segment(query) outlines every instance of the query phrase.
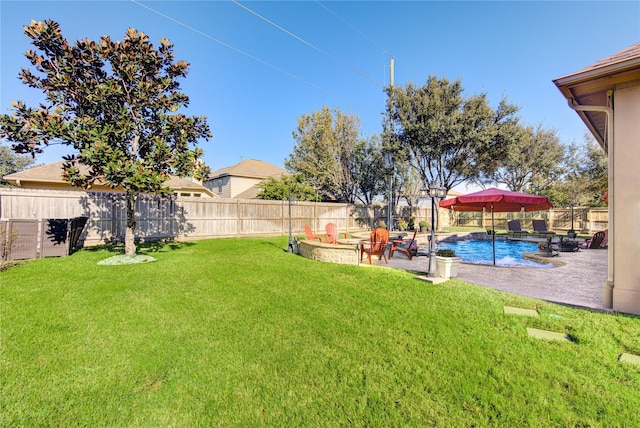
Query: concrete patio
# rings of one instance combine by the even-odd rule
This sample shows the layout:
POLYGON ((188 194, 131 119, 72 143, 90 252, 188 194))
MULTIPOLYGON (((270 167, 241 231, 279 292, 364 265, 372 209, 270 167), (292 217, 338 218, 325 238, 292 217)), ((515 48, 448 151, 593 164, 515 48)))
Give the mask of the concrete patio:
MULTIPOLYGON (((581 307, 603 310, 601 286, 606 282, 607 276, 608 249, 586 250, 582 249, 577 252, 561 252, 554 260, 563 262, 564 265, 551 268, 511 267, 504 267, 463 263, 459 266, 457 279, 511 293, 527 296, 552 302, 581 307)), ((395 253, 386 265, 384 260, 379 261, 375 259, 374 263, 378 266, 395 268, 424 273, 428 270, 428 257, 421 255, 415 257, 411 260, 401 253, 395 253)))

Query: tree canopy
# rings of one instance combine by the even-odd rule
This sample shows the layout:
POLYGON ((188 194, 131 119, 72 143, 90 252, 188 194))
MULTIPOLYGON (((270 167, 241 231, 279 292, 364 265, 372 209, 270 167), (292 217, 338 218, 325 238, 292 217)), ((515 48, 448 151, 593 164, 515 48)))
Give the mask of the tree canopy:
POLYGON ((451 82, 445 78, 429 76, 424 86, 417 86, 410 82, 405 87, 395 86, 387 88, 388 97, 383 129, 386 148, 395 152, 399 159, 406 159, 418 172, 424 184, 429 185, 438 182, 448 190, 467 180, 473 180, 484 174, 491 173, 497 166, 496 160, 504 157, 506 148, 503 139, 502 127, 510 126, 518 109, 503 99, 497 109, 491 108, 485 94, 464 97, 461 80, 451 82))
POLYGON ((356 145, 353 155, 351 166, 352 170, 351 174, 355 183, 356 191, 355 197, 364 204, 371 204, 377 196, 384 192, 386 188, 386 182, 381 141, 379 136, 375 135, 365 140, 359 140, 356 145))
POLYGON ((325 200, 353 203, 356 199, 357 189, 357 184, 353 176, 356 154, 360 149, 361 141, 359 137, 360 129, 360 122, 357 116, 345 114, 338 109, 331 110, 325 105, 321 110, 308 114, 303 114, 298 120, 298 127, 292 134, 296 143, 293 152, 285 162, 285 167, 291 172, 303 174, 306 179, 325 200))
POLYGON ((537 187, 546 187, 556 180, 559 176, 564 155, 564 149, 554 129, 545 129, 540 125, 535 128, 531 126, 523 126, 518 124, 510 127, 510 133, 505 139, 505 156, 497 161, 497 167, 488 178, 487 182, 505 184, 511 191, 524 192, 537 187))
POLYGON ((30 156, 17 154, 8 147, 4 145, 0 145, 0 186, 7 186, 8 184, 1 178, 6 175, 21 171, 28 168, 34 164, 34 159, 30 156))
POLYGON ((312 186, 306 183, 305 175, 299 174, 286 174, 279 177, 269 177, 258 184, 260 190, 257 196, 259 199, 272 200, 287 200, 290 198, 297 201, 315 201, 320 199, 320 197, 312 186))
POLYGON ((189 97, 180 91, 179 79, 187 76, 188 62, 174 60, 173 45, 164 37, 156 50, 147 35, 132 28, 128 29, 122 41, 114 41, 106 34, 98 42, 86 39, 71 43, 64 38, 57 22, 47 20, 43 22, 32 22, 23 29, 36 50, 28 50, 25 54, 33 69, 21 69, 19 76, 23 83, 44 93, 46 101, 37 107, 29 107, 20 101, 12 101, 13 115, 0 115, 0 135, 13 143, 13 149, 18 153, 39 153, 52 142, 58 142, 74 149, 74 153, 65 157, 63 177, 72 185, 89 188, 97 179, 114 188, 121 187, 126 193, 127 209, 126 254, 135 255, 134 235, 135 229, 135 200, 139 193, 166 194, 169 190, 163 185, 170 175, 204 177, 209 170, 200 161, 203 151, 196 146, 199 139, 212 137, 205 117, 191 117, 176 112, 189 104, 189 97), (82 174, 78 163, 88 166, 88 173, 82 174))
POLYGON ((584 138, 584 144, 572 143, 566 146, 563 158, 560 164, 560 171, 555 180, 537 185, 539 193, 549 197, 550 201, 557 207, 579 206, 598 207, 606 206, 602 196, 608 188, 608 158, 604 151, 593 138, 591 134, 585 133, 584 138))

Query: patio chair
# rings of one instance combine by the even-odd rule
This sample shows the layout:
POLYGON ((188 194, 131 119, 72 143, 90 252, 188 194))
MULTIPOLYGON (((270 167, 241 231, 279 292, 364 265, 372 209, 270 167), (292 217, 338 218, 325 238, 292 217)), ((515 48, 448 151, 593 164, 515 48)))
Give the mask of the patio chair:
POLYGON ((530 233, 526 230, 522 230, 521 228, 520 221, 518 220, 510 220, 512 221, 508 221, 508 225, 509 233, 513 236, 517 235, 521 236, 523 235, 527 235, 530 233))
POLYGON ((541 219, 539 220, 532 220, 533 224, 534 233, 541 235, 555 235, 555 232, 547 230, 546 221, 541 219))
POLYGON ((322 242, 322 236, 315 235, 312 231, 309 225, 305 225, 305 232, 307 239, 313 241, 317 239, 320 242, 322 242))
POLYGON ((369 264, 372 264, 371 257, 377 255, 379 260, 384 257, 386 263, 389 264, 385 253, 389 239, 389 231, 385 228, 378 227, 371 232, 370 237, 370 241, 361 243, 361 257, 360 261, 362 261, 363 255, 366 253, 368 257, 369 264))
POLYGON ((348 233, 346 232, 338 232, 337 224, 333 223, 328 223, 325 227, 326 232, 325 236, 327 242, 333 244, 337 244, 337 240, 340 236, 341 235, 345 237, 343 238, 348 238, 348 233))
POLYGON ((608 239, 606 239, 608 234, 608 230, 604 231, 600 231, 594 234, 592 238, 586 240, 582 247, 584 249, 591 249, 606 248, 607 243, 608 239))
POLYGON ((417 246, 414 246, 415 239, 417 232, 416 230, 413 235, 410 239, 405 239, 393 240, 391 248, 389 254, 389 258, 392 258, 395 251, 401 252, 407 256, 410 261, 412 259, 411 250, 413 249, 417 250, 417 246))

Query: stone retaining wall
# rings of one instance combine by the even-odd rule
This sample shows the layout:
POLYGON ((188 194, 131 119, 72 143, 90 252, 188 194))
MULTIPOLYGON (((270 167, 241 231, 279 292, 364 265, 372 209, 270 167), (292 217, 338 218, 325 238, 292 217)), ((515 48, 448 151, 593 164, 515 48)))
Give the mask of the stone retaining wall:
POLYGON ((300 255, 308 259, 320 261, 340 264, 359 265, 359 258, 360 254, 358 244, 333 244, 321 243, 316 241, 306 240, 299 241, 298 247, 300 255))

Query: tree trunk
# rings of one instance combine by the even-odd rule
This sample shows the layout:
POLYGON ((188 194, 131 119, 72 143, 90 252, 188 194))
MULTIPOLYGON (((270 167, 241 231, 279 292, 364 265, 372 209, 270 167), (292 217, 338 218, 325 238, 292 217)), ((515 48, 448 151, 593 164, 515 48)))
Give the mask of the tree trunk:
POLYGON ((135 234, 136 223, 135 218, 135 208, 136 194, 131 192, 126 192, 126 209, 127 219, 126 223, 125 244, 125 254, 132 257, 136 255, 135 234))

